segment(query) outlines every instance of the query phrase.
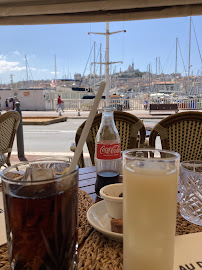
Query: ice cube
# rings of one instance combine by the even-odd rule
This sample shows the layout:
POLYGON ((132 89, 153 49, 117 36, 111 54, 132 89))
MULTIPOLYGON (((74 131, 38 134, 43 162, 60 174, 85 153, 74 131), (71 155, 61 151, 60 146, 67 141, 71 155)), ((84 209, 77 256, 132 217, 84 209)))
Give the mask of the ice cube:
POLYGON ((31 181, 32 180, 31 175, 32 177, 32 169, 33 168, 30 167, 26 168, 26 169, 23 180, 26 181, 31 181))
POLYGON ((67 162, 63 163, 59 162, 55 162, 50 164, 50 168, 54 168, 56 173, 56 175, 62 175, 65 169, 66 174, 68 171, 69 163, 67 162))
POLYGON ((52 179, 56 177, 55 170, 56 169, 50 168, 38 168, 28 167, 25 173, 24 179, 22 180, 31 182, 30 183, 30 184, 23 187, 23 189, 18 191, 19 195, 19 196, 29 198, 44 198, 47 196, 54 195, 56 192, 57 188, 55 182, 53 181, 47 183, 43 181, 46 180, 52 179))
POLYGON ((28 167, 26 170, 24 177, 25 182, 26 181, 30 181, 45 180, 52 179, 56 177, 55 169, 53 168, 46 168, 28 167))
POLYGON ((43 180, 52 179, 56 177, 55 170, 54 168, 36 168, 32 170, 32 180, 36 181, 37 180, 43 180))

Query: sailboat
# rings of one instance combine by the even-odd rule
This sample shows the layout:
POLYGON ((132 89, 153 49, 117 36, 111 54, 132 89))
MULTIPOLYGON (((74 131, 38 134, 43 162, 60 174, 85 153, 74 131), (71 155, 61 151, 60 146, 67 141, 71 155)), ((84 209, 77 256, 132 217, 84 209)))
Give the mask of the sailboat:
MULTIPOLYGON (((58 94, 62 95, 62 98, 71 99, 91 99, 95 97, 95 96, 90 88, 91 87, 85 87, 81 86, 84 75, 83 76, 81 79, 82 80, 74 79, 57 79, 56 64, 56 55, 55 58, 55 76, 54 85, 51 85, 55 87, 56 91, 58 94), (61 82, 68 82, 68 85, 71 81, 72 85, 66 86, 66 84, 64 85, 59 86, 58 84, 59 80, 61 82), (78 86, 75 84, 79 83, 79 85, 78 86)), ((84 72, 85 74, 85 69, 84 72)), ((89 58, 88 59, 89 61, 89 58)), ((86 70, 86 67, 85 68, 86 70)))
POLYGON ((101 65, 103 64, 105 65, 105 69, 106 85, 105 90, 106 102, 106 106, 109 106, 110 88, 110 82, 109 69, 109 65, 117 63, 123 63, 122 61, 114 62, 109 62, 109 37, 110 35, 122 32, 126 32, 126 30, 122 30, 113 32, 109 32, 109 22, 106 22, 106 32, 104 33, 93 32, 89 32, 89 34, 93 34, 104 35, 106 36, 106 60, 107 61, 103 62, 96 63, 101 65))
MULTIPOLYGON (((82 82, 87 65, 89 61, 90 57, 93 48, 92 46, 90 54, 88 58, 86 66, 84 70, 83 76, 80 81, 79 80, 69 79, 60 79, 60 81, 73 81, 73 85, 68 87, 61 87, 56 85, 57 92, 61 93, 63 98, 71 99, 72 98, 77 99, 75 98, 87 99, 91 99, 95 98, 96 91, 95 87, 100 84, 95 83, 95 76, 94 79, 94 84, 93 91, 90 85, 86 87, 82 86, 82 82), (79 82, 77 86, 76 84, 79 82)), ((90 32, 87 34, 96 34, 105 35, 106 37, 106 58, 105 62, 101 62, 101 58, 99 62, 95 62, 95 42, 94 45, 94 62, 90 64, 94 64, 94 75, 95 73, 95 64, 105 65, 106 88, 105 92, 105 96, 102 97, 104 100, 106 95, 106 103, 107 107, 109 104, 110 88, 109 90, 110 86, 109 80, 110 82, 109 73, 109 65, 117 63, 123 63, 122 61, 114 62, 109 62, 109 37, 110 35, 122 32, 126 32, 126 30, 122 30, 114 32, 109 32, 109 22, 106 22, 106 32, 104 33, 100 33, 90 32)), ((56 73, 55 76, 56 78, 56 73)))
POLYGON ((57 86, 57 92, 61 94, 62 94, 62 98, 69 99, 92 99, 95 97, 94 93, 92 93, 89 87, 85 87, 77 86, 76 87, 75 82, 77 82, 77 80, 71 79, 58 79, 58 81, 65 82, 73 82, 72 86, 69 86, 69 87, 65 85, 59 86, 57 86))

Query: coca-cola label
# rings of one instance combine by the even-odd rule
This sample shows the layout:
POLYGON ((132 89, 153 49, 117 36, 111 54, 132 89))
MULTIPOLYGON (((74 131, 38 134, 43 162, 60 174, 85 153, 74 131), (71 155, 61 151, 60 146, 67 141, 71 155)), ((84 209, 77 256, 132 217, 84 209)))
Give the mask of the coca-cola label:
POLYGON ((109 159, 109 160, 113 159, 117 159, 121 158, 121 147, 120 143, 112 144, 107 144, 97 143, 97 158, 100 159, 109 159))

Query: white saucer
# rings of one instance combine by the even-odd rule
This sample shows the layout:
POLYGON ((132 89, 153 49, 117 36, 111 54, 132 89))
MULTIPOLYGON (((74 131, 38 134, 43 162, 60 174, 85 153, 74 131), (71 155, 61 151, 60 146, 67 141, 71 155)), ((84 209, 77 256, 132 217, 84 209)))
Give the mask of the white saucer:
POLYGON ((101 201, 91 206, 87 212, 87 218, 92 227, 98 231, 102 233, 109 238, 116 241, 121 242, 123 241, 123 234, 117 233, 111 231, 111 218, 108 214, 105 206, 105 202, 103 201, 101 201))

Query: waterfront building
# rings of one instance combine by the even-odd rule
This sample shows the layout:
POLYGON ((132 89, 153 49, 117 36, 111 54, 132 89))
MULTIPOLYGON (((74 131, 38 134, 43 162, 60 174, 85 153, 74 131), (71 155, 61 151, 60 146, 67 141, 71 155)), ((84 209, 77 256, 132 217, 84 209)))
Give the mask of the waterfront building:
MULTIPOLYGON (((23 89, 7 88, 9 89, 0 89, 1 109, 2 110, 6 109, 5 108, 5 100, 7 99, 12 100, 15 95, 20 102, 21 110, 40 111, 49 110, 53 110, 54 106, 55 93, 55 89, 32 88, 23 89)), ((10 109, 12 109, 12 104, 9 104, 10 109)))

